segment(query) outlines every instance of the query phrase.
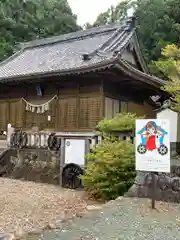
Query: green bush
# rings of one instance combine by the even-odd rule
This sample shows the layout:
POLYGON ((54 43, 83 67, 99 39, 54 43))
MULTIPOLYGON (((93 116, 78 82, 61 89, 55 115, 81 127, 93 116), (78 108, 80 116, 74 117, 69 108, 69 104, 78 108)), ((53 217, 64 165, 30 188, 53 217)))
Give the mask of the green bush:
POLYGON ((138 119, 142 119, 145 117, 143 116, 138 117, 135 113, 120 113, 114 118, 110 120, 101 120, 98 124, 96 128, 96 130, 97 130, 104 133, 118 132, 122 131, 121 132, 131 131, 135 129, 135 120, 138 119))
POLYGON ((96 199, 102 199, 107 200, 114 199, 119 196, 124 194, 129 188, 132 184, 134 180, 135 174, 135 163, 134 158, 135 152, 134 154, 135 149, 133 144, 127 141, 113 141, 109 139, 105 139, 101 145, 96 147, 93 152, 88 154, 87 157, 88 163, 86 168, 85 173, 82 177, 83 184, 86 190, 90 196, 96 199))

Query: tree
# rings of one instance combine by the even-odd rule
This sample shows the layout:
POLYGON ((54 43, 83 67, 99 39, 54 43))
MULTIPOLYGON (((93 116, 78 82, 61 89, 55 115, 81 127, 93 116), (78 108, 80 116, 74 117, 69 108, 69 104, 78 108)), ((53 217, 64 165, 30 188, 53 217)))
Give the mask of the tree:
POLYGON ((76 23, 76 16, 72 14, 71 8, 69 6, 67 0, 4 0, 0 0, 0 60, 2 60, 11 54, 13 50, 15 44, 19 42, 33 40, 39 38, 52 36, 70 32, 78 30, 79 28, 76 23))
POLYGON ((148 62, 152 61, 150 60, 156 61, 161 55, 161 49, 170 43, 177 43, 179 39, 180 29, 180 21, 178 20, 176 15, 178 13, 180 14, 180 6, 177 7, 176 0, 138 0, 136 8, 136 15, 138 19, 138 35, 140 40, 143 47, 144 54, 148 62), (176 14, 175 14, 171 14, 176 7, 176 14))
POLYGON ((160 71, 166 76, 167 76, 169 80, 165 86, 163 87, 164 91, 166 91, 171 94, 172 98, 172 108, 176 110, 180 111, 180 48, 174 44, 170 44, 172 45, 167 45, 162 51, 162 58, 159 60, 155 62, 155 64, 160 71))
POLYGON ((125 1, 121 1, 117 6, 112 6, 105 12, 100 14, 97 18, 94 24, 92 25, 95 26, 104 25, 116 22, 119 22, 127 18, 128 14, 128 10, 133 7, 134 2, 130 0, 123 0, 125 1))
POLYGON ((106 12, 99 15, 94 25, 98 25, 111 23, 116 22, 123 20, 127 16, 130 9, 134 9, 134 13, 138 20, 138 24, 137 28, 138 34, 141 44, 144 55, 149 64, 151 60, 156 61, 161 55, 161 49, 168 44, 172 43, 176 43, 179 41, 180 29, 180 0, 140 0, 134 1, 128 0, 122 2, 115 7, 110 8, 106 12))

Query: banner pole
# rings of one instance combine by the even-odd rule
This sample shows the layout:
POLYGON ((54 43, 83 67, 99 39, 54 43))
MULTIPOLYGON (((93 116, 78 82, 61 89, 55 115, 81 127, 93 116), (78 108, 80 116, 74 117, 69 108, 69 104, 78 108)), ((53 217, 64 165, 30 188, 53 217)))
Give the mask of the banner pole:
POLYGON ((156 193, 155 195, 156 191, 156 180, 155 173, 153 172, 151 172, 152 180, 152 192, 151 196, 152 194, 151 201, 151 205, 152 209, 155 209, 155 197, 156 193))

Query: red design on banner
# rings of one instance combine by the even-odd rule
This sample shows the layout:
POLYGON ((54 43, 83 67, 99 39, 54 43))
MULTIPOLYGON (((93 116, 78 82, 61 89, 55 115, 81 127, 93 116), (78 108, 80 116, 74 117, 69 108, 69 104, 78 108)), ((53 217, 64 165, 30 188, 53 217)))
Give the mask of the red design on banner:
POLYGON ((156 137, 154 134, 153 136, 149 136, 147 140, 146 149, 151 151, 156 149, 156 137))

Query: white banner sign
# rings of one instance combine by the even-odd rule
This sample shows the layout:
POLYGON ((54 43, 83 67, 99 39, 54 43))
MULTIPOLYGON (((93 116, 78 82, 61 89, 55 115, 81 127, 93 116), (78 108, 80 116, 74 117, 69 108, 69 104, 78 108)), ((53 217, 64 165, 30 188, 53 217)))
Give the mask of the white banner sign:
POLYGON ((149 119, 143 120, 145 119, 141 120, 136 120, 136 170, 142 171, 159 172, 170 172, 170 127, 169 120, 163 119, 149 119))

